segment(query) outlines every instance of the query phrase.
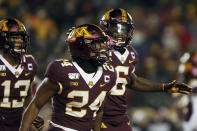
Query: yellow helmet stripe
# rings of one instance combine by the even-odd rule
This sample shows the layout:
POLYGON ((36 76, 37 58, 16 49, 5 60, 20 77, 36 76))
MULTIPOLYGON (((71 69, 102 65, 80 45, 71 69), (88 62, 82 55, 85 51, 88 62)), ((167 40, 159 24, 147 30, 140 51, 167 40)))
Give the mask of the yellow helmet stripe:
POLYGON ((102 31, 102 28, 99 26, 95 24, 90 24, 96 26, 98 28, 102 31))
POLYGON ((25 31, 25 27, 24 26, 19 20, 15 19, 14 20, 18 23, 19 27, 19 30, 24 31, 25 31))
POLYGON ((109 15, 113 10, 112 8, 111 10, 107 11, 103 17, 102 20, 109 20, 110 16, 109 15))
POLYGON ((122 20, 123 22, 127 22, 127 14, 125 10, 124 9, 120 9, 122 13, 122 20))
POLYGON ((103 35, 106 36, 107 36, 101 27, 97 25, 93 24, 91 24, 99 28, 103 35))

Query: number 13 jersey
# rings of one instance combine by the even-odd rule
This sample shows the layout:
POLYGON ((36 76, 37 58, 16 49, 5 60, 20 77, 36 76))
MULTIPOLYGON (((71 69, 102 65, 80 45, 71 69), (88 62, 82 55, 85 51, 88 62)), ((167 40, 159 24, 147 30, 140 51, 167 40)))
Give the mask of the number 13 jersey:
POLYGON ((25 55, 24 58, 26 61, 26 70, 25 70, 20 66, 22 65, 14 66, 10 65, 7 60, 3 58, 0 54, 0 123, 4 123, 6 125, 13 124, 18 126, 20 123, 22 116, 23 108, 25 99, 28 94, 28 93, 31 83, 33 80, 37 70, 37 64, 34 59, 31 55, 25 55), (2 119, 3 122, 1 122, 2 119))

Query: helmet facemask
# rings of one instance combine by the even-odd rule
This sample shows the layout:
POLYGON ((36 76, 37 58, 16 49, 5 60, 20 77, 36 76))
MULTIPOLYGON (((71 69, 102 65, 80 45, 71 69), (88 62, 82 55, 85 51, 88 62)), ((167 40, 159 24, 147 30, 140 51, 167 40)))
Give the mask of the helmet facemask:
POLYGON ((109 34, 112 38, 112 40, 115 44, 115 46, 120 46, 124 47, 127 46, 128 42, 132 39, 133 29, 132 25, 131 25, 124 23, 118 23, 116 24, 111 24, 108 29, 109 34))
POLYGON ((27 49, 28 45, 29 42, 28 37, 25 33, 21 32, 11 32, 9 33, 8 33, 7 37, 7 41, 5 45, 4 46, 5 52, 10 54, 11 56, 15 58, 20 59, 23 54, 26 54, 27 49))
POLYGON ((85 44, 88 44, 91 51, 90 52, 90 59, 94 59, 98 61, 98 62, 102 64, 103 63, 107 61, 108 60, 108 56, 109 48, 107 44, 105 43, 108 41, 107 37, 103 37, 105 38, 91 39, 84 39, 85 44))

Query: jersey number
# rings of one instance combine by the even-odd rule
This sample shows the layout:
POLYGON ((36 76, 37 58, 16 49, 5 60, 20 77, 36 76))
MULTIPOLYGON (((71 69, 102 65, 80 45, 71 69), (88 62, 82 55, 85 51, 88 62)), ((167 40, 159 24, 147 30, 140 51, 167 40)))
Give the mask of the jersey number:
POLYGON ((124 94, 126 90, 126 86, 128 82, 127 82, 126 78, 120 77, 120 75, 121 71, 124 75, 128 75, 129 71, 129 67, 125 66, 118 66, 115 68, 117 72, 117 76, 116 83, 112 89, 111 88, 110 95, 124 95, 124 94), (121 88, 117 88, 120 87, 117 85, 121 85, 121 88))
POLYGON ((11 81, 12 80, 6 80, 0 85, 4 87, 4 96, 1 102, 0 103, 0 107, 15 108, 23 107, 23 106, 25 99, 26 95, 27 97, 27 92, 29 88, 30 84, 30 80, 19 80, 15 83, 14 88, 20 88, 21 86, 25 86, 25 89, 20 91, 20 96, 22 99, 22 101, 17 101, 19 100, 13 99, 10 103, 9 99, 10 95, 11 81))
MULTIPOLYGON (((67 104, 66 105, 65 113, 72 116, 81 118, 86 115, 87 111, 87 109, 81 109, 77 111, 74 111, 73 108, 81 108, 85 106, 87 103, 88 105, 89 97, 89 91, 82 91, 74 90, 69 93, 67 97, 70 98, 79 97, 81 98, 81 102, 78 102, 74 101, 70 102, 67 104)), ((98 96, 88 107, 92 110, 94 111, 93 117, 97 116, 96 115, 96 112, 100 109, 98 108, 102 105, 102 101, 103 102, 106 95, 106 91, 102 91, 98 96)))

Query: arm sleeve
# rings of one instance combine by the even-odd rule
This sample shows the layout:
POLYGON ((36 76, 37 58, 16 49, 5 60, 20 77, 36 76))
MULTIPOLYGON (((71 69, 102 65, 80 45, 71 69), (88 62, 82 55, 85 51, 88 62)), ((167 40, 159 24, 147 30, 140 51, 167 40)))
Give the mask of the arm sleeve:
POLYGON ((45 73, 45 77, 47 77, 52 80, 57 82, 61 82, 62 78, 60 77, 62 76, 61 72, 62 74, 61 69, 62 68, 59 62, 55 61, 53 62, 51 62, 48 66, 45 73))

